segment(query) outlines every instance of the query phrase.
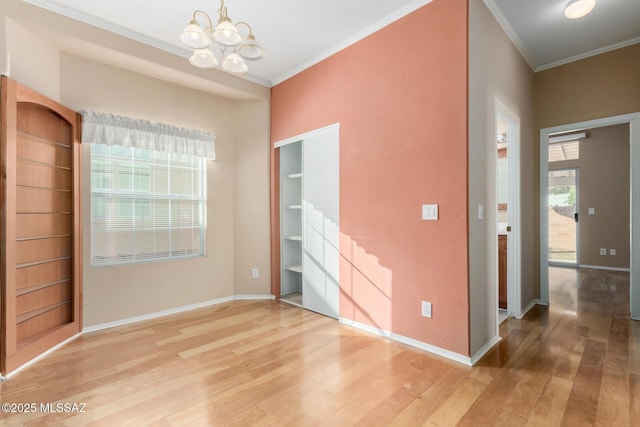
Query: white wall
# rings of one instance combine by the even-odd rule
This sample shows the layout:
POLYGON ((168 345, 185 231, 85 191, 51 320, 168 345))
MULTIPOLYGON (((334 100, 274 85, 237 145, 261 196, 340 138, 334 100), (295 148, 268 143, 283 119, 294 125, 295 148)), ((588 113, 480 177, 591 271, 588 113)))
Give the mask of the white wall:
POLYGON ((522 268, 520 280, 522 286, 521 307, 525 307, 536 298, 537 283, 535 279, 534 244, 536 237, 533 214, 535 171, 534 157, 532 99, 533 93, 533 73, 485 5, 482 0, 469 0, 469 223, 470 319, 471 355, 475 353, 498 336, 496 327, 497 303, 496 285, 497 281, 497 241, 495 208, 496 204, 495 162, 496 152, 494 129, 495 117, 495 99, 497 98, 521 119, 521 144, 520 148, 521 166, 521 238, 522 268), (477 210, 478 204, 484 204, 484 220, 478 220, 477 210))

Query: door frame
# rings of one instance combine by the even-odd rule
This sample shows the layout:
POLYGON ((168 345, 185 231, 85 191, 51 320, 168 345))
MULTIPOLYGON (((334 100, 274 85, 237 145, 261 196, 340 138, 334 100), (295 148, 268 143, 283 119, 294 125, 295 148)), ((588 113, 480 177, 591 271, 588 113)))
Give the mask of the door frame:
MULTIPOLYGON (((547 259, 548 265, 551 265, 561 267, 580 267, 580 219, 578 215, 578 221, 574 224, 576 224, 576 237, 575 241, 576 251, 576 262, 572 263, 566 262, 566 263, 554 261, 553 262, 547 259)), ((579 178, 580 172, 578 167, 571 167, 567 168, 563 168, 548 170, 547 174, 553 171, 575 171, 575 189, 576 195, 575 208, 575 212, 579 213, 580 206, 580 202, 579 191, 580 193, 579 178)), ((548 193, 548 187, 547 189, 547 195, 548 193)), ((547 222, 547 228, 548 226, 548 220, 547 222)), ((548 250, 547 252, 547 258, 548 256, 548 250)))
MULTIPOLYGON (((628 123, 630 127, 630 220, 630 312, 632 320, 640 320, 640 186, 632 184, 640 182, 640 112, 595 119, 540 129, 540 189, 548 188, 548 155, 547 142, 550 134, 561 132, 566 132, 628 123)), ((540 191, 540 304, 549 305, 548 241, 548 216, 545 208, 548 203, 547 192, 540 191)))
MULTIPOLYGON (((494 132, 494 140, 497 133, 497 125, 498 117, 503 117, 507 123, 508 147, 507 155, 508 179, 509 185, 508 189, 507 212, 508 223, 511 227, 511 231, 507 235, 507 315, 512 317, 521 318, 523 314, 521 296, 521 233, 520 220, 521 216, 520 181, 520 160, 521 126, 520 118, 514 113, 502 102, 496 98, 495 103, 494 132)), ((495 271, 498 272, 498 246, 497 231, 494 235, 495 271)), ((498 195, 497 167, 494 167, 495 194, 498 195)), ((496 273, 495 287, 496 307, 498 303, 498 277, 496 273)), ((497 201, 494 205, 494 218, 497 218, 497 201)), ((494 149, 495 155, 494 166, 497 166, 497 150, 494 149)), ((497 228, 497 220, 493 226, 497 228)), ((496 315, 496 323, 500 322, 496 315)))

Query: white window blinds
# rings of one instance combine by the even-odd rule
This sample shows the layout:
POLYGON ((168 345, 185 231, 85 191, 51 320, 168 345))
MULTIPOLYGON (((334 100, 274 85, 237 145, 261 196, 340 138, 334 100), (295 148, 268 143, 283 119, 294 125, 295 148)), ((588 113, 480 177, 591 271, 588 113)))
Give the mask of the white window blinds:
MULTIPOLYGON (((119 116, 117 130, 104 123, 87 130, 83 125, 83 142, 93 142, 91 146, 91 261, 94 266, 202 256, 205 252, 206 166, 204 157, 193 154, 196 150, 203 153, 208 150, 194 139, 187 143, 187 138, 178 138, 181 142, 170 150, 159 150, 158 141, 169 141, 164 136, 155 134, 153 143, 149 142, 150 129, 139 127, 128 132, 122 125, 125 121, 119 116)), ((167 129, 166 125, 154 125, 157 132, 167 129)), ((164 149, 173 143, 165 143, 164 149)))

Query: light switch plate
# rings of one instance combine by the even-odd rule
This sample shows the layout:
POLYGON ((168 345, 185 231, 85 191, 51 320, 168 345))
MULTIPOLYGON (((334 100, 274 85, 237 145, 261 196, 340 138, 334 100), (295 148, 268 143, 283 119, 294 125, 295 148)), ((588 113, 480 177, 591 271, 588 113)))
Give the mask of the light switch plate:
POLYGON ((588 208, 588 214, 591 215, 595 215, 595 208, 588 208))
POLYGON ((425 220, 438 220, 438 204, 423 204, 422 207, 422 219, 425 220))
POLYGON ((484 216, 483 211, 484 211, 483 206, 483 204, 478 204, 478 220, 483 220, 484 216))
POLYGON ((421 315, 424 317, 431 318, 432 316, 432 303, 427 301, 422 301, 421 308, 421 315))

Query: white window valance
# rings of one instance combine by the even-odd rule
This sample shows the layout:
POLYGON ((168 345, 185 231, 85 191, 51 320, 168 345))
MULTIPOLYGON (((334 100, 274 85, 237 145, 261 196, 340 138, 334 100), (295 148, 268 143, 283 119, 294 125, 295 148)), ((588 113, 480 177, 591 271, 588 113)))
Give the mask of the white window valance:
POLYGON ((89 111, 81 111, 83 121, 82 126, 82 142, 110 145, 118 145, 148 150, 191 155, 215 160, 215 136, 211 133, 199 130, 189 129, 162 123, 156 123, 145 120, 126 117, 108 113, 101 113, 89 111))

